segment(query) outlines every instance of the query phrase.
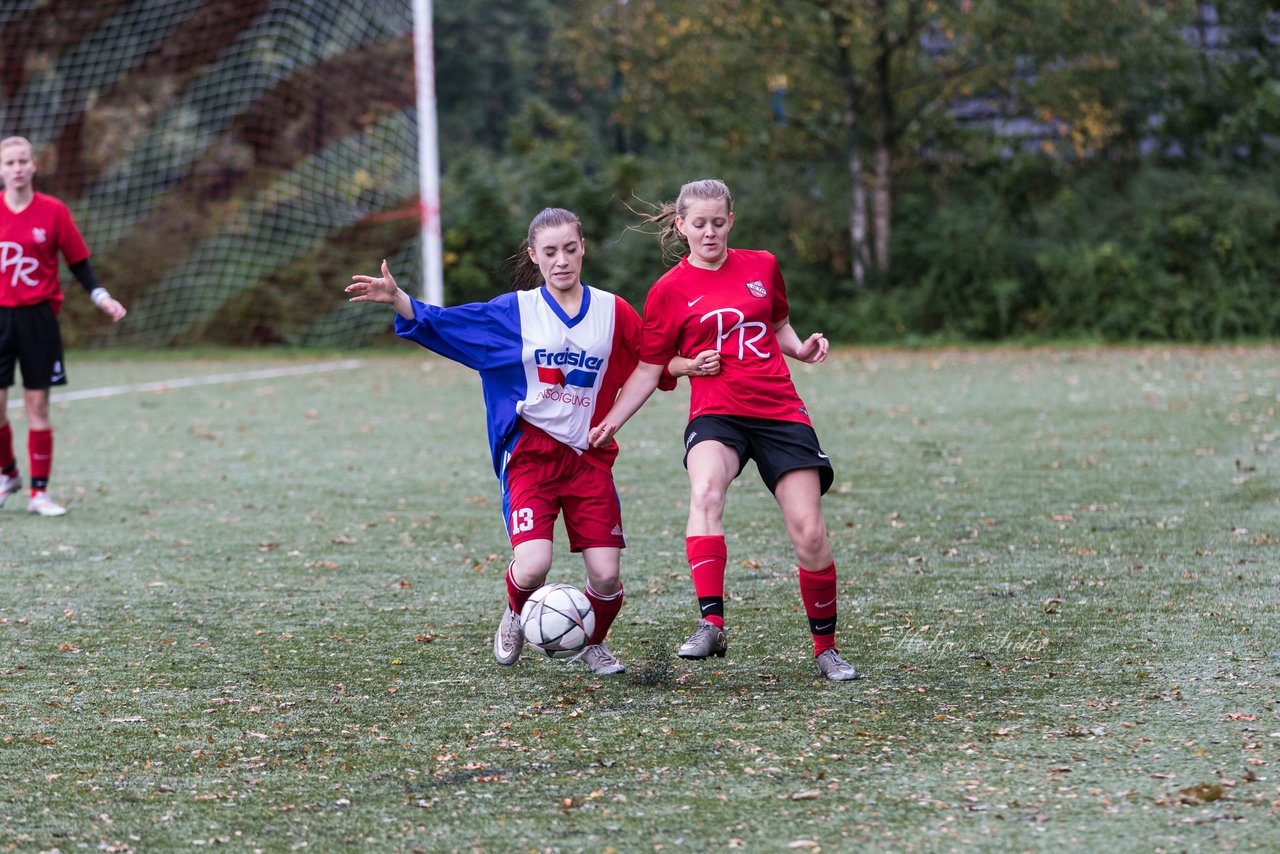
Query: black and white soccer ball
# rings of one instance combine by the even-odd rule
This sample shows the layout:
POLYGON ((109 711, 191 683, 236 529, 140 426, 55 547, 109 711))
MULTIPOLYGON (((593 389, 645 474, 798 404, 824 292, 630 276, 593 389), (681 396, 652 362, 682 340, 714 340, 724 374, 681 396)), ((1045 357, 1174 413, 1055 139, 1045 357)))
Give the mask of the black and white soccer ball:
POLYGON ((522 608, 521 620, 525 641, 528 645, 552 658, 561 659, 574 657, 587 645, 595 627, 595 615, 590 602, 582 591, 569 584, 555 583, 541 587, 533 593, 522 608))

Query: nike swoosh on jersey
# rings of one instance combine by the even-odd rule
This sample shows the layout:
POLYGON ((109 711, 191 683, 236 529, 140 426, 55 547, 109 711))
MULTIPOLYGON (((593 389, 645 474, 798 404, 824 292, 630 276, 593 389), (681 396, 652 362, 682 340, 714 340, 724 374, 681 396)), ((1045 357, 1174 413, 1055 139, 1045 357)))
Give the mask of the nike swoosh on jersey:
POLYGON ((702 295, 695 299, 687 302, 688 307, 693 307, 697 303, 703 299, 706 295, 702 295))

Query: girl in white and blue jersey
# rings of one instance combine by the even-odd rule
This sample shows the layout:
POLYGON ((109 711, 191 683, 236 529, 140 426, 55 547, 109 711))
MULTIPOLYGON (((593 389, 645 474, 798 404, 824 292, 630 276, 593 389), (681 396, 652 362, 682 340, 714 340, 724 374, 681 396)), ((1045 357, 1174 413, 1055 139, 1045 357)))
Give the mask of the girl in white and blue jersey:
MULTIPOLYGON (((519 615, 524 602, 545 580, 551 567, 554 522, 562 510, 571 550, 583 554, 588 582, 585 591, 595 611, 596 628, 581 658, 596 674, 621 673, 625 668, 603 643, 624 599, 619 567, 621 549, 625 547, 620 506, 611 471, 619 449, 615 441, 597 449, 588 436, 637 364, 642 323, 636 311, 620 297, 583 284, 580 277, 585 246, 580 219, 568 210, 547 207, 532 220, 515 274, 515 290, 487 302, 443 308, 422 304, 398 287, 384 260, 380 276, 355 276, 347 289, 353 302, 370 301, 394 306, 396 334, 480 372, 494 470, 501 484, 503 518, 515 554, 506 574, 508 605, 494 639, 494 654, 499 664, 515 665, 524 644, 519 615)), ((675 378, 664 372, 661 388, 674 388, 675 378)))

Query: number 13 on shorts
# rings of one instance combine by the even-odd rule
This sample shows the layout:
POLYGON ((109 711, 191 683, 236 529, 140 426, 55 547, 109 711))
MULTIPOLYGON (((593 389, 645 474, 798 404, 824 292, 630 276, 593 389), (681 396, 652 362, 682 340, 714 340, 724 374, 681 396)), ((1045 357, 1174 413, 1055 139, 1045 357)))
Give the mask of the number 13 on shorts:
POLYGON ((534 514, 532 509, 526 507, 511 511, 510 526, 510 533, 514 535, 532 530, 534 526, 534 514))

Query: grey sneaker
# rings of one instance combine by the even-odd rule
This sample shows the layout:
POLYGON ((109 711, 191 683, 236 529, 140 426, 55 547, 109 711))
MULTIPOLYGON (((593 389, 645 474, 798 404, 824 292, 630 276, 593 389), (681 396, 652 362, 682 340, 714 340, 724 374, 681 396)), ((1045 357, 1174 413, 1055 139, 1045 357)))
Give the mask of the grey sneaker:
POLYGON ((0 507, 2 507, 10 494, 16 493, 21 490, 22 482, 20 476, 16 473, 11 476, 0 474, 0 507))
POLYGON ((825 651, 816 658, 816 663, 819 673, 830 681, 846 681, 858 679, 859 677, 853 665, 846 661, 835 648, 825 651))
POLYGON ((595 675, 610 675, 622 673, 626 670, 625 666, 611 653, 605 645, 603 643, 586 646, 579 657, 595 675))
POLYGON ((494 637, 493 649, 495 658, 500 665, 509 666, 515 665, 521 654, 524 643, 524 637, 519 614, 513 611, 508 605, 494 637))
POLYGON ((724 629, 703 619, 693 634, 679 648, 677 652, 678 656, 685 659, 702 660, 714 655, 721 658, 725 656, 727 648, 727 639, 724 629))

